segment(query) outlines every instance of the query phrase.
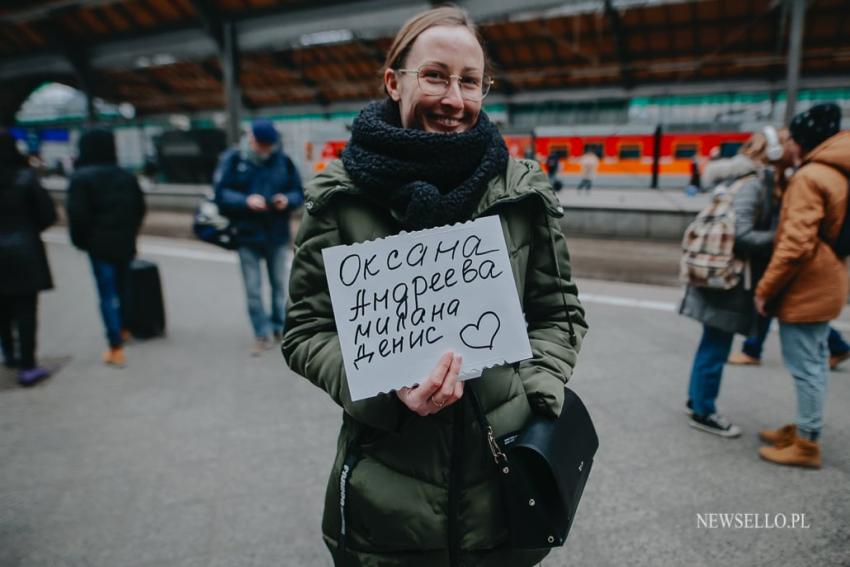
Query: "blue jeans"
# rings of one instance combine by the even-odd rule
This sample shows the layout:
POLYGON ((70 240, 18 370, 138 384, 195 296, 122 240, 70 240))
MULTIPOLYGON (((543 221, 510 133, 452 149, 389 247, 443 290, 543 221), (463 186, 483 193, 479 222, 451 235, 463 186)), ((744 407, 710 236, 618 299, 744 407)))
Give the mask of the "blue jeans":
POLYGON ((830 356, 840 355, 850 351, 850 345, 845 341, 840 333, 834 328, 830 326, 829 329, 828 341, 827 343, 830 356))
POLYGON ((103 260, 90 256, 90 260, 98 291, 100 311, 106 330, 106 337, 111 347, 118 347, 122 345, 121 331, 123 318, 122 314, 123 306, 126 300, 126 287, 129 270, 129 261, 121 262, 112 262, 103 260))
MULTIPOLYGON (((772 317, 765 317, 758 314, 756 334, 748 337, 743 344, 742 348, 742 352, 754 358, 760 359, 762 355, 763 345, 769 330, 772 321, 772 317)), ((828 348, 830 356, 840 355, 850 351, 850 346, 836 329, 830 326, 828 338, 828 348)))
POLYGON ((772 316, 768 317, 757 315, 756 326, 756 333, 748 337, 744 342, 742 348, 742 352, 754 358, 760 359, 762 355, 763 345, 770 328, 772 320, 772 316))
POLYGON ((705 416, 716 413, 715 401, 718 395, 724 366, 729 355, 734 337, 734 333, 729 333, 707 325, 703 325, 703 334, 694 358, 689 387, 689 398, 693 405, 693 412, 698 415, 705 416))
POLYGON ((780 335, 785 366, 793 376, 797 398, 796 425, 801 432, 819 434, 823 423, 823 411, 827 390, 829 372, 827 339, 829 331, 829 323, 790 323, 780 321, 780 335))
POLYGON ((285 317, 286 286, 286 269, 287 249, 286 245, 266 245, 264 246, 241 246, 238 250, 250 321, 256 338, 264 338, 269 336, 270 332, 280 333, 283 329, 285 317), (271 288, 271 315, 267 314, 263 304, 262 293, 262 275, 261 260, 265 260, 271 288))

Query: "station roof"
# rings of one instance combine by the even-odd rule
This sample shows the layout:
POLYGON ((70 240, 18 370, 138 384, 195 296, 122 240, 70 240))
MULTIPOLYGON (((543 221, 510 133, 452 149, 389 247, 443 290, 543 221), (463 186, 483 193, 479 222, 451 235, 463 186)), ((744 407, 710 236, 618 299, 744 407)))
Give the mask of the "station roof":
MULTIPOLYGON (((298 0, 23 0, 7 2, 0 12, 0 117, 9 117, 32 90, 48 79, 78 86, 87 79, 96 97, 115 102, 130 101, 138 115, 222 109, 224 102, 219 51, 221 22, 233 22, 240 51, 239 78, 244 106, 249 109, 316 103, 324 106, 373 98, 379 93, 379 70, 393 34, 407 18, 431 5, 418 0, 323 2, 319 9, 313 1, 298 0)), ((492 97, 509 102, 548 96, 597 96, 601 92, 628 94, 656 86, 663 92, 756 80, 780 87, 785 75, 788 39, 788 3, 780 0, 528 0, 468 0, 460 3, 477 20, 495 66, 496 86, 492 97)), ((806 80, 847 85, 850 71, 850 0, 813 0, 807 9, 801 76, 806 80)))

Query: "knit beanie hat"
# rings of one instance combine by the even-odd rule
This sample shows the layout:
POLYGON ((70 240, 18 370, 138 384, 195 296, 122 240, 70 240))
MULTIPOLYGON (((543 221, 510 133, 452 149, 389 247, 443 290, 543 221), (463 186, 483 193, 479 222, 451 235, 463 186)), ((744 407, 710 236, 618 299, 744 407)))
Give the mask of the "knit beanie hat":
POLYGON ((826 140, 839 132, 841 120, 841 108, 834 103, 824 103, 813 106, 808 110, 795 116, 789 126, 789 131, 793 140, 799 144, 804 153, 807 153, 826 140))

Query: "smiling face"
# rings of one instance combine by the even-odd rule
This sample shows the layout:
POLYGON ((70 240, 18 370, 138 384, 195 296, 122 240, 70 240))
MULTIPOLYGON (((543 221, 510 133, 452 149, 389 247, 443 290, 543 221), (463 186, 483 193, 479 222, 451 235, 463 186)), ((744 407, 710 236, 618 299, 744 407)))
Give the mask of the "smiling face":
MULTIPOLYGON (((442 95, 430 95, 422 92, 415 73, 400 73, 388 68, 384 74, 384 83, 389 96, 399 104, 402 127, 441 133, 459 133, 470 129, 476 124, 482 105, 482 101, 471 101, 463 98, 458 81, 453 79, 448 90, 442 95)), ((443 69, 447 74, 464 76, 473 75, 481 76, 484 72, 484 56, 482 48, 471 31, 463 26, 434 26, 422 32, 414 42, 405 60, 400 66, 405 69, 420 69, 423 65, 443 69)))

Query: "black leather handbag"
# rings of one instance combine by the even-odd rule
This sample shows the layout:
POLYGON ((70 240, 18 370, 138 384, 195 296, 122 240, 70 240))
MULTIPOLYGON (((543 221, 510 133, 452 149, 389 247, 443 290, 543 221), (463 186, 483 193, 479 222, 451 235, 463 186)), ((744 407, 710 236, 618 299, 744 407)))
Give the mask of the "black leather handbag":
POLYGON ((565 543, 592 466, 594 456, 598 448, 598 438, 590 416, 580 398, 570 389, 566 387, 563 410, 557 419, 534 416, 521 431, 496 439, 483 411, 474 388, 469 388, 474 409, 494 460, 501 483, 510 531, 511 547, 519 549, 533 549, 557 547, 565 543))

